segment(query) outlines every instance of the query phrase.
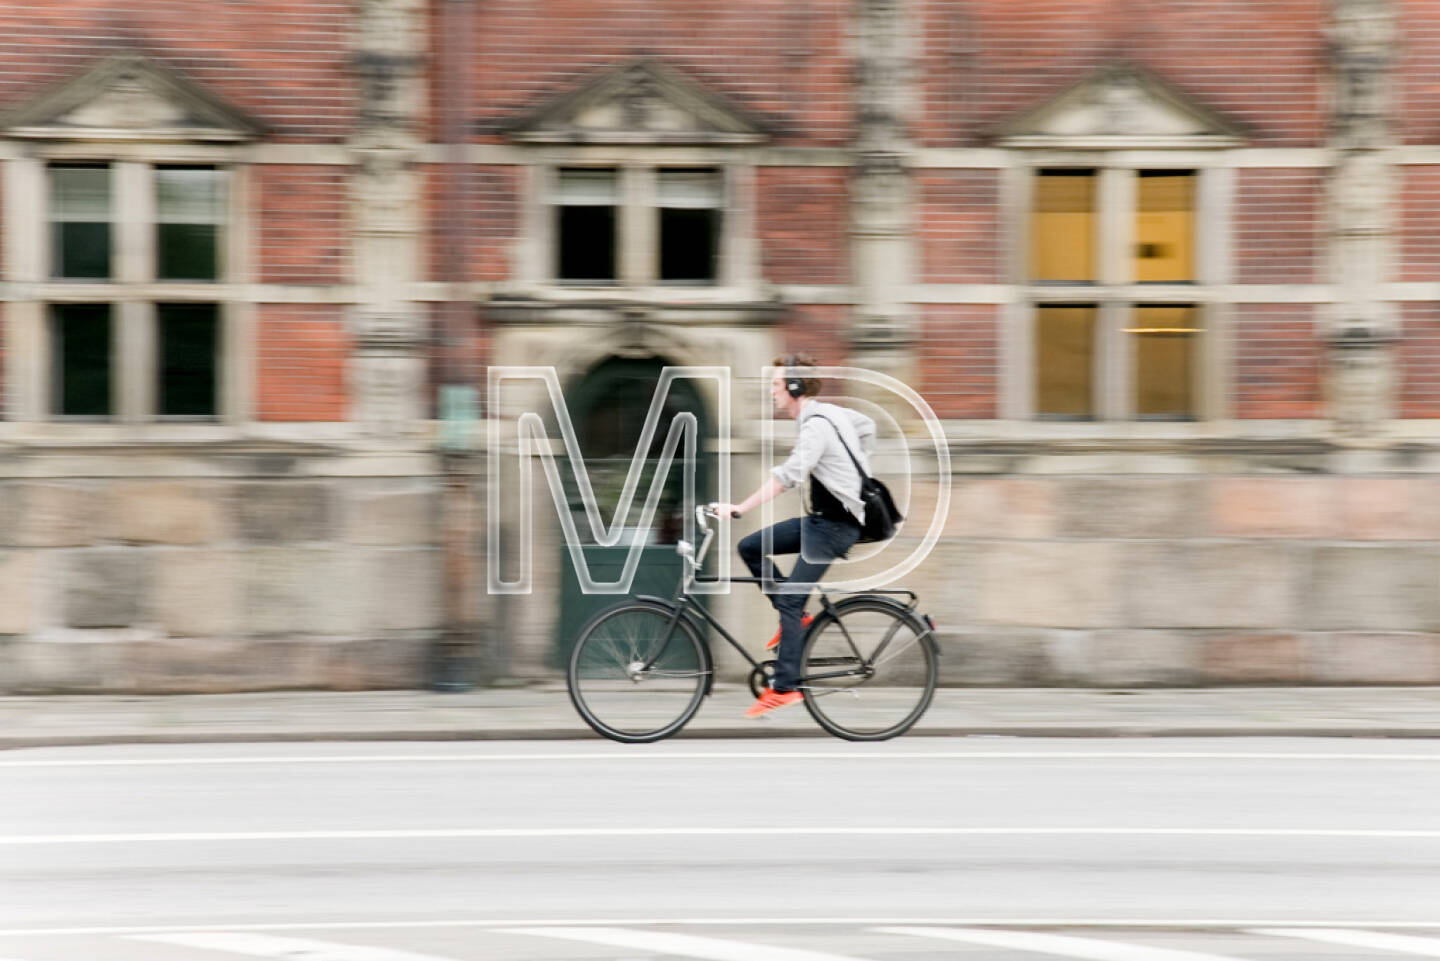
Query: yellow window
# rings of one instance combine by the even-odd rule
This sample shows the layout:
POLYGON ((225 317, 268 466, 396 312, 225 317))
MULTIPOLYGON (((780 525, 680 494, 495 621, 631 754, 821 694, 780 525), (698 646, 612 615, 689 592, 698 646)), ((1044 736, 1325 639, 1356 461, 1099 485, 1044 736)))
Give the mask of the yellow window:
POLYGON ((1194 173, 1190 171, 1140 171, 1138 181, 1135 261, 1134 266, 1135 280, 1140 283, 1189 282, 1194 280, 1194 173))
POLYGON ((1039 171, 1034 184, 1034 203, 1031 224, 1030 250, 1032 279, 1041 282, 1087 283, 1095 281, 1095 194, 1096 176, 1093 170, 1063 169, 1039 171))
POLYGON ((1200 333, 1196 308, 1191 305, 1152 305, 1133 308, 1134 325, 1128 331, 1135 338, 1133 382, 1135 386, 1134 405, 1136 416, 1142 419, 1194 420, 1198 415, 1195 376, 1200 333))
POLYGON ((1092 305, 1038 306, 1036 333, 1036 412, 1038 416, 1065 419, 1087 419, 1093 417, 1093 369, 1097 309, 1092 305))

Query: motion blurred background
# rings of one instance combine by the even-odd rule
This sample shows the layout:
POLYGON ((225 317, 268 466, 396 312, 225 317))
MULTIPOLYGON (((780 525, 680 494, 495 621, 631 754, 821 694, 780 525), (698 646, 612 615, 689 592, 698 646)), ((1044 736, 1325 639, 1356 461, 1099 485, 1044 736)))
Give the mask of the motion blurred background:
MULTIPOLYGON (((0 433, 0 692, 186 692, 292 688, 461 687, 552 678, 579 623, 612 598, 581 593, 542 471, 532 471, 528 554, 515 417, 528 410, 560 422, 540 383, 520 380, 487 397, 493 364, 554 367, 606 518, 618 499, 662 367, 715 364, 734 373, 732 392, 686 380, 663 400, 660 437, 680 410, 698 415, 697 497, 744 496, 767 472, 764 365, 788 350, 897 377, 929 401, 949 454, 938 458, 919 412, 878 393, 853 398, 883 417, 877 470, 909 499, 907 530, 872 567, 921 549, 933 515, 941 538, 905 582, 942 627, 949 684, 1138 686, 1255 683, 1440 683, 1440 9, 1434 0, 401 0, 0 0, 0 184, 3 416, 0 433), (533 591, 491 593, 530 564, 533 591)), ((627 526, 620 547, 584 546, 594 572, 616 572, 629 545, 642 552, 637 587, 668 592, 685 515, 679 471, 662 480, 658 514, 627 526)), ((711 599, 724 618, 768 638, 770 609, 751 593, 711 599)), ((561 499, 587 533, 576 475, 562 457, 561 499)))

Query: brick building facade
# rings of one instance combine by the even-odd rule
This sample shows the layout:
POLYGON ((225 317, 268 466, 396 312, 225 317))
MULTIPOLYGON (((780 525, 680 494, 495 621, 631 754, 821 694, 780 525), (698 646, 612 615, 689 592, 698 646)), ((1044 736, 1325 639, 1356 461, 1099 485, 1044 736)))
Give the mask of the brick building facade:
MULTIPOLYGON (((41 5, 0 2, 0 251, 4 420, 0 424, 0 690, 414 686, 449 670, 527 677, 549 674, 577 606, 544 483, 536 489, 535 593, 486 594, 487 460, 469 448, 468 410, 513 428, 509 409, 482 409, 489 365, 551 365, 577 394, 644 364, 722 365, 738 375, 730 409, 702 391, 710 422, 730 414, 735 491, 763 477, 754 378, 775 353, 795 349, 895 376, 919 390, 944 424, 952 482, 943 539, 913 577, 945 630, 947 676, 956 683, 1440 682, 1440 316, 1440 254, 1432 225, 1440 200, 1440 5, 1421 0, 760 0, 720 7, 683 0, 272 0, 195 6, 172 0, 53 0, 41 5)), ((747 594, 716 603, 764 637, 767 609, 747 594)), ((634 413, 613 397, 580 414, 596 427, 634 413)), ((933 482, 915 482, 914 508, 943 501, 933 482)), ((500 541, 515 546, 519 519, 506 511, 500 541)))

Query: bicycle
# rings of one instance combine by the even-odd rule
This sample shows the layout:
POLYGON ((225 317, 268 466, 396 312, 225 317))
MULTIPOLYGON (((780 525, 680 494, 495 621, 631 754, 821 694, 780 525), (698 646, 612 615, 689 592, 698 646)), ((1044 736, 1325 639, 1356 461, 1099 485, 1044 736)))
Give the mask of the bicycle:
MULTIPOLYGON (((715 532, 706 520, 720 517, 710 506, 696 507, 696 518, 705 535, 698 550, 684 539, 675 546, 682 560, 682 574, 673 598, 637 594, 593 616, 580 632, 568 662, 567 687, 576 711, 595 732, 626 744, 652 742, 676 734, 695 715, 714 684, 714 668, 705 626, 713 627, 752 666, 747 683, 756 697, 769 683, 775 661, 755 659, 690 593, 694 583, 719 583, 723 579, 700 572, 715 532)), ((934 621, 926 614, 916 614, 918 599, 914 591, 895 589, 833 592, 848 595, 834 602, 818 584, 820 609, 806 630, 800 685, 805 706, 818 725, 832 735, 851 741, 879 741, 902 735, 918 721, 931 702, 937 682, 938 656, 934 621)), ((759 577, 729 577, 724 582, 759 584, 759 577)))

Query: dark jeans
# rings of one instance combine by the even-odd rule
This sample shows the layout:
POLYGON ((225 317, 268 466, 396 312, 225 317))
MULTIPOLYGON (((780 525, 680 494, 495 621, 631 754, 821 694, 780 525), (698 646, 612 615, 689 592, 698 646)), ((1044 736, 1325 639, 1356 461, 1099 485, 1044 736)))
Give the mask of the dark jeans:
POLYGON ((753 575, 766 581, 760 586, 779 613, 781 635, 772 689, 783 692, 794 690, 799 682, 804 633, 800 620, 811 590, 835 559, 845 557, 860 535, 859 526, 808 515, 782 521, 768 528, 770 543, 766 544, 766 530, 750 533, 738 543, 739 554, 753 575), (788 578, 781 575, 766 551, 770 554, 799 554, 788 578))

